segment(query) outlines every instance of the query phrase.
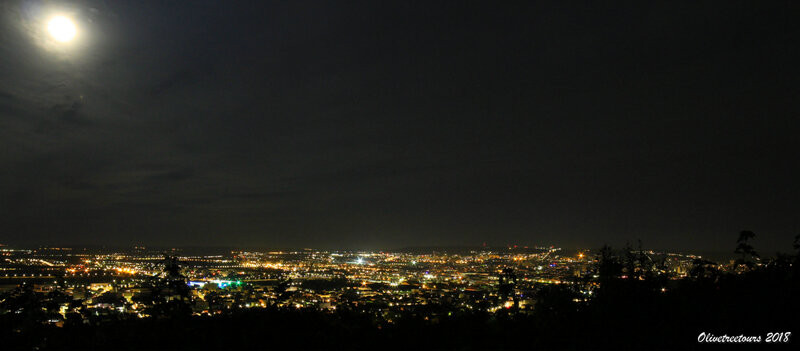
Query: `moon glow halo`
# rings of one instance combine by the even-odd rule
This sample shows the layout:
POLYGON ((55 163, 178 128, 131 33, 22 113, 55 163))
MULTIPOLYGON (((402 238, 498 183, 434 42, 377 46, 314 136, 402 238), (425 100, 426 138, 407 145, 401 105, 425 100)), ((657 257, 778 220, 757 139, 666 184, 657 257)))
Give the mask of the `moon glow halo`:
POLYGON ((60 42, 67 42, 73 39, 77 33, 76 27, 71 20, 63 16, 56 16, 49 21, 48 26, 48 30, 52 37, 56 40, 60 42))

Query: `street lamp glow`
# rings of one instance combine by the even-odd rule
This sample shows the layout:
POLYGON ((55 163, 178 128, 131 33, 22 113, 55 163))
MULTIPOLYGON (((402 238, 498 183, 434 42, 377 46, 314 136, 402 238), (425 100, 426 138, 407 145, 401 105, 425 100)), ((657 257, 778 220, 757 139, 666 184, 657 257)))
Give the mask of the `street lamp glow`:
POLYGON ((50 20, 48 24, 48 30, 54 39, 60 42, 67 42, 73 39, 76 35, 77 31, 75 26, 71 20, 63 16, 57 16, 50 20))

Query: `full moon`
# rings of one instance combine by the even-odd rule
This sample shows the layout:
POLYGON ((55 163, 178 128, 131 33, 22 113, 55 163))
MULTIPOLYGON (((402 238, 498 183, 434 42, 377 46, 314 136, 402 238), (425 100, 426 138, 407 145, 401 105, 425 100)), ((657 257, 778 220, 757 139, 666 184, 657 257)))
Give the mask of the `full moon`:
POLYGON ((54 39, 60 42, 67 42, 71 40, 75 37, 76 33, 76 28, 72 21, 65 17, 61 16, 57 16, 50 20, 48 25, 48 29, 50 33, 54 39))

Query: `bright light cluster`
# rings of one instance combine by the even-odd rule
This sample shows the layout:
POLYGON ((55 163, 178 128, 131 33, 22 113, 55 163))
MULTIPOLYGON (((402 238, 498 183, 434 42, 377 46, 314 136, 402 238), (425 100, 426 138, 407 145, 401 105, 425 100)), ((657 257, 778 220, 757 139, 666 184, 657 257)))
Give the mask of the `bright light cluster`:
POLYGON ((77 29, 71 20, 63 16, 57 16, 50 20, 48 24, 48 30, 54 39, 60 42, 67 42, 73 39, 77 33, 77 29))

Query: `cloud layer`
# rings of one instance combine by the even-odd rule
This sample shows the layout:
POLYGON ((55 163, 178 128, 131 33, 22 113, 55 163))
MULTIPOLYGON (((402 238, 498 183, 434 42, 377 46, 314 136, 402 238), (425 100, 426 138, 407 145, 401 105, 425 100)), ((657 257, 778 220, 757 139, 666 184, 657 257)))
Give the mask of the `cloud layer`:
POLYGON ((589 246, 640 239, 652 246, 714 248, 745 227, 760 232, 766 246, 784 248, 799 228, 796 178, 798 69, 796 5, 714 3, 710 5, 640 4, 622 7, 525 4, 323 3, 81 1, 64 3, 19 1, 1 5, 3 23, 0 32, 0 214, 0 241, 20 243, 177 244, 342 247, 392 247, 408 245, 543 243, 589 246), (67 12, 79 25, 81 39, 69 47, 53 46, 40 29, 50 12, 67 12))

